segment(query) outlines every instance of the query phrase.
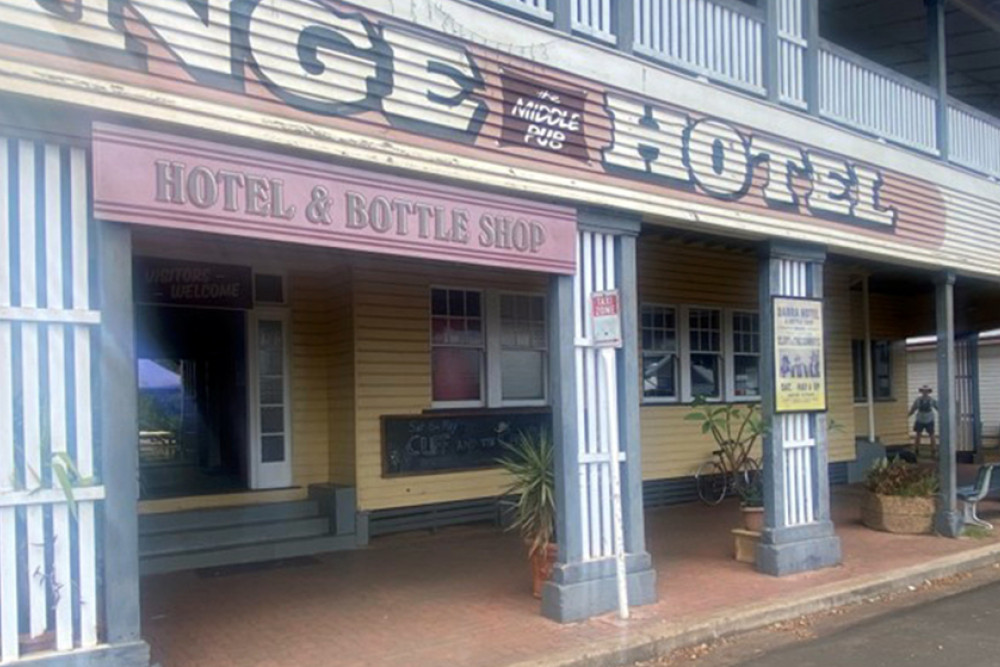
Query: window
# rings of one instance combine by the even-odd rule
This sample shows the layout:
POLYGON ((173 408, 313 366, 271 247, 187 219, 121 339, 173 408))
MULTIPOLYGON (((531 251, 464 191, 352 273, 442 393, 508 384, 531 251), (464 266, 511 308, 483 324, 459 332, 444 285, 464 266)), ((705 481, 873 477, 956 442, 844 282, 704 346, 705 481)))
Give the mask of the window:
POLYGON ((264 274, 254 274, 254 294, 255 302, 259 304, 285 304, 284 285, 284 281, 282 275, 264 274))
POLYGON ((545 323, 544 299, 540 296, 504 294, 500 296, 501 366, 501 393, 503 401, 545 400, 545 393, 547 337, 545 323))
POLYGON ((642 307, 641 320, 643 379, 643 393, 645 398, 678 399, 677 377, 678 369, 678 343, 676 310, 669 307, 646 305, 642 307))
POLYGON ((732 317, 733 382, 733 395, 738 398, 759 397, 760 393, 759 360, 760 356, 760 325, 759 314, 747 312, 733 312, 732 317))
MULTIPOLYGON (((887 340, 873 340, 871 344, 872 364, 872 382, 875 400, 888 400, 893 398, 892 385, 892 342, 887 340)), ((865 367, 864 340, 853 340, 852 347, 853 381, 855 402, 867 402, 867 384, 865 380, 865 367)))
POLYGON ((643 399, 648 402, 690 401, 699 396, 711 400, 757 400, 760 396, 760 362, 761 350, 760 315, 752 311, 726 310, 696 306, 669 306, 643 303, 640 313, 640 324, 643 383, 643 399))
POLYGON ((688 334, 690 355, 689 366, 690 396, 695 397, 703 397, 709 399, 722 397, 722 345, 721 314, 719 310, 694 308, 688 310, 688 334))
POLYGON ((480 292, 454 289, 433 289, 431 301, 432 320, 431 324, 433 400, 444 402, 482 403, 483 398, 483 375, 485 356, 482 309, 482 296, 480 292))
POLYGON ((459 407, 542 404, 546 401, 548 373, 545 298, 538 295, 502 293, 447 288, 433 288, 431 296, 432 382, 432 398, 435 404, 459 407))

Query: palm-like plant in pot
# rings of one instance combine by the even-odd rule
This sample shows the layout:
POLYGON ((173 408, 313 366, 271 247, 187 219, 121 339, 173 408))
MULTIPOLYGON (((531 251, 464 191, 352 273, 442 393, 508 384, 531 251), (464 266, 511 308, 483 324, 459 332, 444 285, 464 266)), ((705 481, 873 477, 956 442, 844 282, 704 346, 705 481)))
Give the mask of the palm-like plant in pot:
POLYGON ((533 432, 520 432, 513 443, 505 445, 506 455, 497 461, 511 477, 511 483, 503 492, 504 496, 514 497, 513 518, 509 528, 521 532, 528 547, 528 555, 532 565, 533 579, 533 595, 540 598, 542 585, 548 579, 557 551, 554 541, 556 512, 553 463, 554 459, 553 445, 550 434, 545 430, 533 432))

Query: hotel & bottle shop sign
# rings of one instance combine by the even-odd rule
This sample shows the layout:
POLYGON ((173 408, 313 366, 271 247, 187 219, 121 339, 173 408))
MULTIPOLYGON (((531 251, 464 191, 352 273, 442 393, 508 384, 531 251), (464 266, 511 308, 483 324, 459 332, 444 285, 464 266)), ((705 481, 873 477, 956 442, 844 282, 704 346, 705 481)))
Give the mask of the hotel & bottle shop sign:
POLYGON ((124 127, 98 124, 94 125, 94 215, 108 220, 431 259, 568 274, 575 272, 575 209, 272 154, 124 127))

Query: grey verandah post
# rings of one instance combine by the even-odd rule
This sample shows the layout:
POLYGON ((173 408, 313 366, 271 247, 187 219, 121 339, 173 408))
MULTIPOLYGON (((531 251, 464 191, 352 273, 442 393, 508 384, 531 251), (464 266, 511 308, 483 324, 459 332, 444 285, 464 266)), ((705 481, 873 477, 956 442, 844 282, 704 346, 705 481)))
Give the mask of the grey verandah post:
POLYGON ((779 15, 780 4, 779 0, 766 0, 764 7, 765 18, 764 22, 763 61, 764 83, 768 99, 776 103, 780 100, 781 88, 780 82, 781 70, 780 58, 779 15))
POLYGON ((620 292, 623 346, 616 355, 615 383, 618 395, 606 397, 617 402, 619 419, 618 430, 624 463, 621 467, 622 507, 629 603, 633 606, 652 603, 656 598, 656 578, 644 539, 638 400, 639 375, 638 354, 638 299, 636 287, 636 238, 640 225, 635 219, 604 211, 580 210, 578 217, 580 228, 577 275, 551 277, 549 290, 550 340, 550 381, 553 411, 558 557, 550 580, 543 589, 542 614, 559 622, 569 622, 612 611, 618 606, 614 557, 600 546, 607 546, 605 527, 591 522, 594 516, 607 516, 610 512, 608 495, 591 491, 612 462, 593 436, 593 421, 604 419, 607 413, 594 398, 601 393, 584 378, 588 348, 578 333, 586 315, 587 293, 586 282, 601 273, 620 292), (597 266, 598 246, 604 251, 602 266, 597 266))
POLYGON ((100 427, 102 454, 102 481, 106 489, 104 508, 104 606, 107 644, 129 649, 117 664, 148 664, 148 647, 141 641, 138 551, 138 459, 137 388, 133 325, 131 236, 128 227, 116 223, 100 222, 98 231, 99 251, 99 290, 102 319, 100 330, 100 427))
POLYGON ((936 289, 937 351, 939 434, 939 464, 940 496, 935 523, 936 532, 949 537, 956 537, 961 533, 962 521, 957 508, 956 489, 957 485, 956 454, 957 427, 956 420, 956 384, 955 375, 956 363, 954 309, 954 289, 956 278, 954 273, 947 272, 937 279, 936 289))
POLYGON ((827 421, 825 412, 778 414, 775 410, 775 361, 772 297, 784 296, 823 299, 823 271, 825 256, 823 249, 801 245, 772 243, 764 247, 760 262, 759 284, 761 328, 761 410, 767 427, 763 442, 763 458, 765 525, 757 551, 757 570, 778 576, 835 565, 841 562, 841 547, 830 517, 827 421), (798 461, 798 466, 789 465, 791 460, 798 461))
POLYGON ((927 19, 929 66, 929 84, 937 93, 937 103, 936 120, 937 134, 936 139, 940 157, 946 161, 949 157, 950 134, 948 112, 948 90, 946 36, 946 0, 925 0, 927 19))

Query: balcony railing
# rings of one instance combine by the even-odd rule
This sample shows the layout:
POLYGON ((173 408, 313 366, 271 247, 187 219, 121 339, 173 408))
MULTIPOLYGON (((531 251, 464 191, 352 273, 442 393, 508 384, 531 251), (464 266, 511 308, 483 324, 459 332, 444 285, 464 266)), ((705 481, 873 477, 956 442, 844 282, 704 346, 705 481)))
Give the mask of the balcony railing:
POLYGON ((937 94, 934 90, 824 41, 820 49, 819 84, 819 109, 821 115, 849 126, 915 149, 934 154, 938 153, 937 140, 937 94))
POLYGON ((936 90, 828 42, 816 35, 815 18, 807 16, 808 0, 762 0, 762 9, 734 0, 482 0, 586 36, 675 68, 791 106, 807 110, 837 123, 926 154, 944 156, 957 165, 1000 179, 1000 120, 951 99, 944 103, 936 90))
POLYGON ((949 157, 954 162, 970 169, 984 173, 996 178, 1000 178, 1000 123, 997 119, 950 98, 948 108, 950 150, 949 157))
POLYGON ((741 10, 707 0, 635 0, 635 51, 639 53, 760 94, 765 93, 763 71, 763 14, 750 7, 741 10))

